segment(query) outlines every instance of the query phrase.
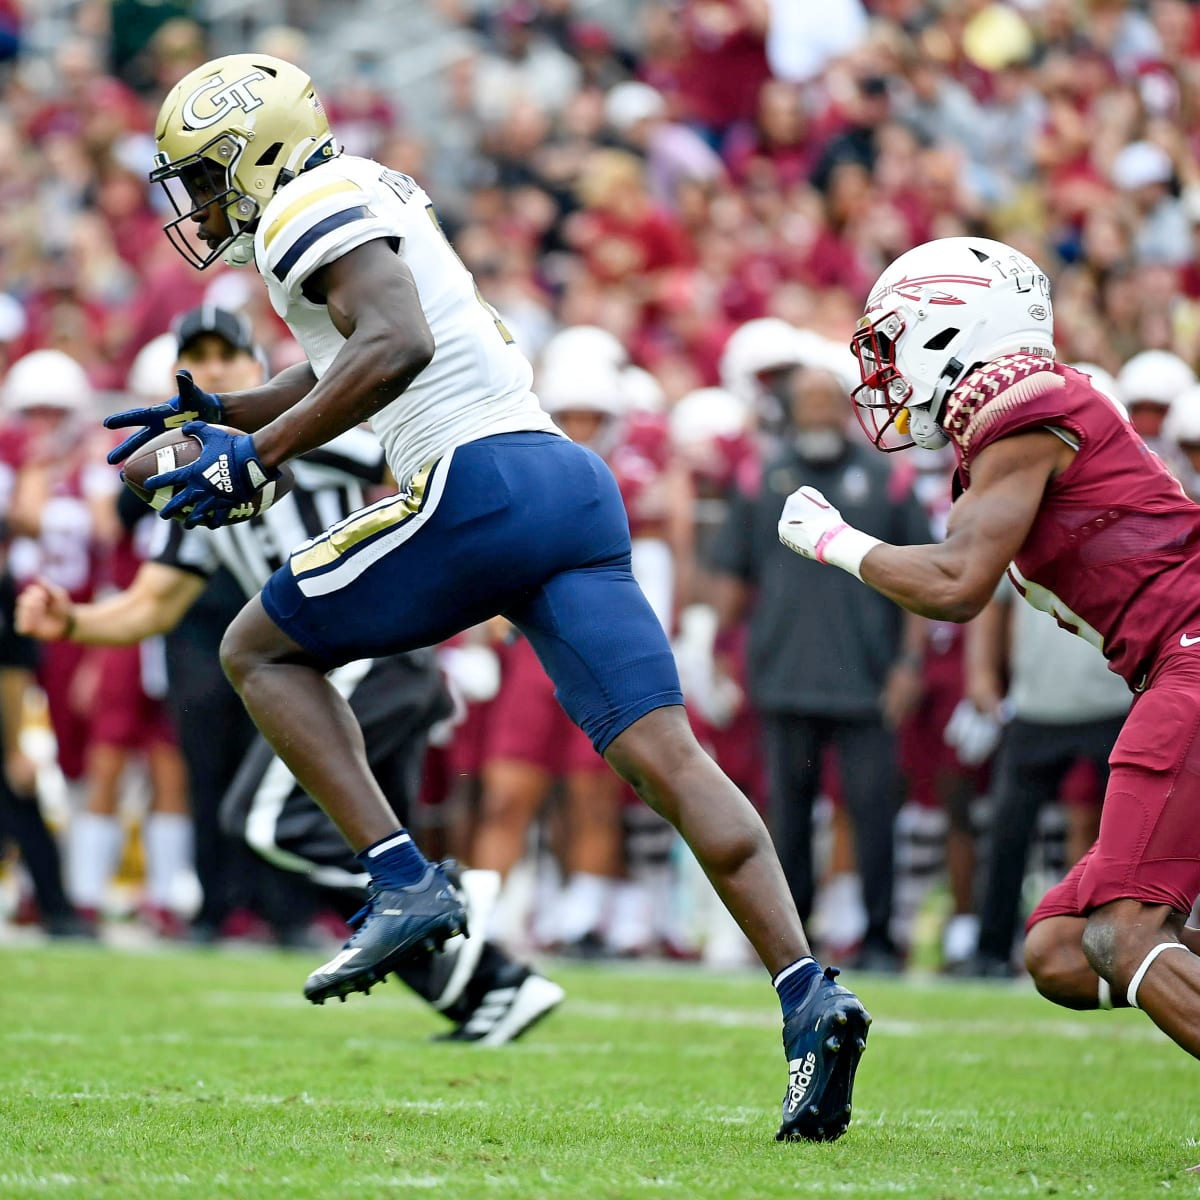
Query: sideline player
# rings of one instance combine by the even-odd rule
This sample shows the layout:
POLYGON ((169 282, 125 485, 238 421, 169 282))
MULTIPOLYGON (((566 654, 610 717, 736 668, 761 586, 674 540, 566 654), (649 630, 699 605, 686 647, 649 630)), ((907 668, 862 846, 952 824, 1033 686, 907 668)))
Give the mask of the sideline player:
MULTIPOLYGON (((29 584, 17 599, 17 630, 43 640, 95 645, 132 645, 177 628, 223 565, 248 599, 257 593, 298 536, 319 533, 328 518, 347 515, 363 503, 364 487, 382 482, 385 467, 379 441, 363 430, 351 430, 294 464, 295 484, 290 494, 261 516, 225 530, 185 529, 177 523, 162 524, 152 557, 141 564, 128 587, 90 603, 75 603, 66 589, 44 580, 29 584)), ((362 903, 363 872, 323 812, 313 804, 260 737, 246 748, 240 769, 228 781, 222 820, 266 859, 321 886, 346 915, 362 903)), ((456 1024, 448 1038, 494 1045, 513 1040, 556 1007, 564 994, 558 985, 514 961, 486 938, 482 926, 475 937, 452 940, 441 954, 416 956, 397 969, 402 981, 456 1024)), ((413 803, 428 727, 445 715, 444 691, 430 651, 349 663, 331 676, 364 726, 370 767, 398 815, 413 803)), ((177 327, 181 391, 218 378, 261 379, 264 373, 249 331, 234 314, 209 307, 188 312, 177 327), (206 344, 196 345, 200 329, 206 344)), ((498 883, 493 872, 467 870, 458 875, 478 925, 485 925, 498 883)), ((150 511, 125 488, 121 500, 150 511)))
MULTIPOLYGON (((870 1020, 859 1000, 814 961, 766 830, 754 810, 699 746, 689 727, 667 638, 631 574, 629 526, 613 475, 594 453, 562 437, 531 391, 532 369, 442 234, 429 198, 413 178, 369 160, 340 154, 309 77, 283 60, 250 54, 215 59, 179 81, 159 111, 154 181, 163 184, 179 215, 165 227, 177 248, 195 264, 254 261, 278 312, 309 356, 259 389, 201 400, 189 408, 204 451, 190 467, 153 478, 149 486, 183 485, 162 515, 219 525, 291 460, 370 418, 402 490, 302 544, 233 622, 222 645, 225 669, 261 730, 308 792, 332 816, 374 881, 367 918, 339 955, 311 975, 304 990, 313 1002, 369 986, 418 944, 446 937, 464 917, 438 868, 427 863, 391 811, 366 767, 358 725, 324 673, 347 660, 434 644, 500 611, 530 639, 568 712, 619 774, 678 827, 770 971, 780 995, 789 1078, 778 1138, 834 1139, 849 1125, 851 1086, 870 1020)), ((180 419, 177 401, 108 418, 110 427, 145 425, 113 453, 116 460, 180 419)))
POLYGON ((1185 925, 1200 888, 1200 773, 1200 512, 1156 456, 1149 452, 1116 405, 1080 372, 1055 362, 1049 278, 1032 260, 1008 245, 972 236, 933 241, 901 255, 877 280, 852 343, 863 380, 852 397, 865 432, 880 449, 956 447, 960 489, 941 545, 893 547, 848 526, 816 489, 802 487, 787 499, 779 525, 780 538, 798 554, 841 567, 900 604, 927 617, 966 622, 982 610, 1006 569, 1024 598, 1097 646, 1136 695, 1114 750, 1098 839, 1081 861, 1043 899, 1029 918, 1025 960, 1041 993, 1069 1008, 1141 1007, 1170 1038, 1200 1058, 1200 930, 1185 925))

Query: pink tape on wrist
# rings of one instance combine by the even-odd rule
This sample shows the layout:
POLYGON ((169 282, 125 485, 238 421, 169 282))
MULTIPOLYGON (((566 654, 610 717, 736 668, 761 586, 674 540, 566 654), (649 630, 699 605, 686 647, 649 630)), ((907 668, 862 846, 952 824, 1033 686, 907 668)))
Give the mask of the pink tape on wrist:
POLYGON ((842 532, 850 527, 844 522, 825 532, 815 545, 815 557, 819 561, 825 564, 826 560, 824 551, 828 544, 842 532))

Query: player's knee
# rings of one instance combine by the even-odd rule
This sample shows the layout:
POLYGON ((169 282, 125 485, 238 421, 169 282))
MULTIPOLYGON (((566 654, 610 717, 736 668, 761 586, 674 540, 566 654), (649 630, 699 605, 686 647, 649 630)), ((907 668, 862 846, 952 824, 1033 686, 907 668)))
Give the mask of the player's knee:
POLYGON ((1027 933, 1024 950, 1025 965, 1040 994, 1055 1003, 1073 1009, 1095 1008, 1096 1004, 1096 981, 1080 944, 1078 921, 1050 917, 1037 923, 1027 933))
POLYGON ((1169 911, 1160 906, 1146 905, 1134 900, 1118 900, 1102 906, 1089 914, 1082 938, 1082 948, 1093 971, 1106 980, 1115 988, 1126 988, 1139 965, 1153 946, 1164 939, 1164 921, 1161 915, 1169 911))
POLYGON ((605 758, 616 772, 652 807, 661 812, 673 790, 685 786, 684 777, 698 758, 708 760, 695 737, 681 707, 669 706, 651 711, 619 734, 605 751, 605 758))
POLYGON ((252 601, 231 622, 222 638, 219 653, 222 669, 233 687, 241 694, 245 682, 255 669, 273 662, 300 661, 297 648, 266 615, 260 604, 252 601))

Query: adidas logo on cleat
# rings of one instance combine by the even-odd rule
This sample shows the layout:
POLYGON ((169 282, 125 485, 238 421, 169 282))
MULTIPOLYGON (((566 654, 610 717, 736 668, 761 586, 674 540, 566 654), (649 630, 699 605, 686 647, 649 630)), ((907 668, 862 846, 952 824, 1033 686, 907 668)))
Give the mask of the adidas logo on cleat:
POLYGON ((799 1111, 813 1079, 816 1069, 816 1056, 810 1050, 803 1059, 790 1061, 789 1066, 789 1084, 787 1102, 787 1113, 789 1117, 799 1111))
POLYGON ((203 477, 214 487, 223 492, 230 493, 234 490, 231 478, 228 455, 222 453, 216 461, 203 471, 203 477))

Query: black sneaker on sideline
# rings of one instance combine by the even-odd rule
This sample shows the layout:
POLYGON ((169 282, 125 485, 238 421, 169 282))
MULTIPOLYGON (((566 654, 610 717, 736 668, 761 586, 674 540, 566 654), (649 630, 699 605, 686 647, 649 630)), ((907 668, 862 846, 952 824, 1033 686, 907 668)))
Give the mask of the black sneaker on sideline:
POLYGON ((318 1005, 336 994, 342 1001, 352 991, 367 992, 407 957, 420 949, 435 950, 451 937, 466 931, 466 910, 461 897, 439 867, 431 864, 419 883, 398 889, 368 888, 368 904, 349 921, 355 931, 335 957, 311 973, 303 988, 306 998, 318 1005))
POLYGON ((564 999, 565 993, 561 986, 526 967, 515 964, 506 964, 498 970, 484 973, 484 977, 474 982, 453 1013, 459 1022, 453 1030, 435 1037, 436 1041, 470 1043, 487 1046, 500 1046, 516 1040, 554 1010, 564 999))
POLYGON ((852 1089, 857 1065, 864 1051, 871 1018, 857 996, 835 981, 839 971, 828 966, 812 985, 806 997, 786 1015, 783 1027, 783 1041, 789 1068, 789 1085, 782 1104, 782 1122, 775 1139, 779 1141, 832 1141, 844 1134, 850 1122, 852 1089))

